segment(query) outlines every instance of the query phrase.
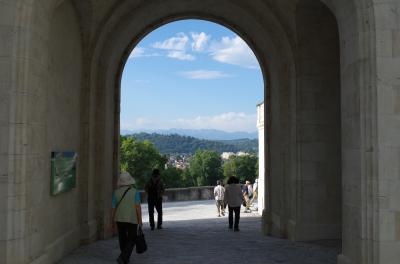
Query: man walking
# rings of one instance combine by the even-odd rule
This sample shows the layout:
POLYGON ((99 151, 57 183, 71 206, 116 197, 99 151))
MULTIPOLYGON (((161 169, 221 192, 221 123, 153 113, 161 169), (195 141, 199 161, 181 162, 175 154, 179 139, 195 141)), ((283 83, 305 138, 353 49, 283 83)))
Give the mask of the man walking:
POLYGON ((157 225, 157 229, 162 229, 162 220, 163 216, 162 207, 162 197, 165 189, 163 183, 161 179, 160 171, 158 169, 154 169, 152 173, 151 179, 149 180, 145 186, 145 190, 147 194, 148 204, 149 218, 151 230, 154 230, 155 225, 154 220, 154 207, 156 208, 158 216, 157 225))
POLYGON ((225 188, 221 185, 221 181, 219 180, 217 181, 217 185, 214 189, 214 196, 216 201, 217 211, 217 216, 220 217, 225 215, 224 208, 224 198, 225 188))

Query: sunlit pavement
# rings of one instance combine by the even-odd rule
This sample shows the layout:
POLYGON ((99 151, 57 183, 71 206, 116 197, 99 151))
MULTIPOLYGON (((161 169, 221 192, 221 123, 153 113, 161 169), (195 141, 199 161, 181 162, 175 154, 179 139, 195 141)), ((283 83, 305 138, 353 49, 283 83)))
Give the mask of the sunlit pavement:
MULTIPOLYGON (((148 223, 147 206, 143 205, 144 230, 148 246, 148 251, 140 255, 133 253, 130 263, 161 263, 166 264, 191 263, 195 264, 204 263, 237 263, 266 264, 273 263, 314 264, 319 263, 323 264, 336 263, 336 257, 339 252, 337 241, 325 241, 317 243, 295 243, 285 240, 263 236, 260 231, 261 219, 257 213, 244 213, 242 208, 240 226, 240 232, 234 232, 228 229, 227 217, 217 217, 216 208, 214 201, 195 201, 193 202, 182 202, 164 203, 164 220, 163 229, 151 231, 148 223)), ((114 263, 119 253, 118 240, 114 238, 109 240, 101 241, 78 249, 63 260, 61 264, 91 264, 114 263)))

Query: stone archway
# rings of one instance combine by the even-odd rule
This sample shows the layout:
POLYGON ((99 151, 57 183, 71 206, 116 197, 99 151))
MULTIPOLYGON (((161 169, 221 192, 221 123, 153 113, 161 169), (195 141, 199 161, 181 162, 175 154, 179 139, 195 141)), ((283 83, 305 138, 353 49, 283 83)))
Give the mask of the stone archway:
MULTIPOLYGON (((109 105, 113 104, 116 108, 115 112, 118 113, 118 100, 112 102, 112 96, 113 91, 119 91, 119 81, 124 63, 134 45, 146 34, 162 24, 179 19, 192 18, 200 18, 210 20, 221 24, 230 28, 235 31, 246 40, 253 49, 258 58, 269 85, 279 87, 273 94, 268 89, 264 90, 268 97, 274 97, 276 101, 283 100, 282 92, 294 96, 294 88, 292 84, 295 83, 294 64, 291 48, 285 34, 279 24, 274 18, 273 14, 268 18, 270 26, 270 34, 265 30, 260 34, 263 26, 245 25, 247 30, 241 29, 238 21, 233 22, 225 11, 219 14, 221 8, 209 6, 201 14, 199 6, 205 6, 198 3, 189 5, 192 10, 175 10, 171 15, 171 9, 163 6, 172 4, 172 2, 162 4, 155 9, 161 13, 159 16, 147 17, 145 24, 149 27, 138 26, 136 20, 130 18, 118 25, 114 25, 118 30, 118 35, 106 37, 112 42, 105 41, 104 45, 105 49, 99 53, 106 62, 108 72, 104 72, 100 67, 98 76, 105 77, 99 81, 100 85, 96 85, 97 88, 102 84, 109 94, 109 105), (273 35, 272 39, 264 38, 257 39, 249 37, 251 31, 253 35, 273 35), (271 70, 268 65, 277 65, 271 70), (136 37, 132 43, 132 36, 136 37), (273 52, 268 52, 268 50, 273 50, 273 52), (267 65, 266 61, 270 61, 267 65)), ((273 133, 277 136, 289 142, 290 132, 282 128, 277 119, 276 122, 277 129, 273 133), (279 131, 285 131, 283 134, 279 131)), ((276 115, 281 115, 288 119, 292 111, 296 111, 288 105, 282 110, 275 106, 276 115)), ((141 6, 141 13, 145 14, 156 8, 150 4, 141 6)), ((236 8, 236 12, 240 12, 241 16, 245 16, 251 19, 248 13, 244 11, 240 11, 237 6, 233 5, 231 11, 236 8)), ((288 152, 291 150, 284 150, 283 145, 288 143, 282 142, 282 144, 276 144, 275 148, 288 152)), ((118 131, 118 120, 116 113, 115 117, 113 130, 118 131)), ((283 235, 282 230, 272 231, 272 230, 267 233, 275 232, 275 235, 283 235)), ((113 152, 114 160, 117 160, 117 153, 113 152)), ((112 148, 117 149, 117 144, 109 147, 112 148)), ((97 131, 104 131, 104 128, 98 128, 97 131)), ((117 31, 114 28, 112 35, 117 31)), ((127 7, 121 9, 125 12, 127 7)), ((107 192, 112 191, 109 188, 107 192)), ((144 18, 140 18, 142 22, 144 18)))
MULTIPOLYGON (((133 7, 126 3, 113 10, 123 19, 111 23, 99 38, 100 48, 96 52, 102 56, 101 60, 110 72, 99 70, 94 76, 104 77, 96 87, 111 95, 118 89, 121 67, 129 52, 138 40, 157 26, 177 19, 192 18, 206 19, 220 23, 234 30, 249 43, 259 60, 270 89, 265 91, 269 123, 267 141, 268 158, 274 160, 267 160, 269 177, 266 187, 267 202, 264 214, 265 233, 295 239, 337 238, 341 236, 341 208, 344 210, 343 222, 344 254, 339 260, 345 263, 349 259, 361 259, 364 245, 357 237, 363 232, 351 218, 351 214, 360 212, 362 205, 353 207, 353 199, 348 196, 357 193, 361 196, 362 189, 353 187, 352 175, 361 175, 361 171, 346 165, 358 161, 359 157, 352 155, 362 146, 357 146, 356 139, 352 138, 341 142, 340 134, 344 131, 357 134, 360 128, 356 126, 360 117, 354 114, 354 105, 346 95, 359 87, 345 77, 348 72, 359 71, 363 65, 355 64, 350 53, 358 54, 362 52, 356 44, 360 30, 356 27, 346 27, 347 22, 357 26, 359 17, 352 16, 353 12, 358 14, 363 7, 354 5, 350 2, 337 3, 325 2, 333 12, 334 16, 317 1, 301 1, 295 7, 297 20, 294 24, 277 3, 259 3, 248 5, 235 2, 226 2, 218 4, 188 2, 184 5, 171 1, 167 3, 154 2, 133 7), (318 138, 323 132, 317 132, 307 144, 298 140, 303 134, 296 129, 314 115, 298 120, 297 110, 307 103, 301 101, 299 94, 303 94, 300 87, 304 87, 306 92, 308 83, 299 73, 299 68, 315 67, 325 61, 323 57, 312 62, 299 59, 302 49, 298 47, 301 31, 296 27, 301 20, 301 5, 306 9, 325 12, 333 22, 333 42, 340 41, 341 57, 341 70, 339 70, 339 47, 329 47, 335 49, 333 59, 334 69, 319 81, 334 81, 333 107, 327 115, 335 115, 328 127, 336 127, 335 133, 318 144, 318 138), (309 181, 307 174, 319 169, 322 162, 331 160, 315 175, 322 175, 325 171, 331 176, 321 185, 312 185, 317 182, 309 181), (341 175, 344 179, 343 208, 338 202, 341 198, 341 175), (327 195, 317 188, 327 188, 329 182, 337 186, 329 190, 327 195), (325 208, 335 208, 331 217, 324 213, 325 208), (341 102, 341 114, 339 109, 340 90, 345 101, 341 102), (360 241, 357 250, 351 241, 360 241), (310 226, 309 214, 313 214, 310 226), (309 155, 314 156, 314 160, 308 159, 309 155), (320 156, 330 153, 320 160, 320 156), (307 194, 315 191, 320 194, 307 194), (132 14, 127 10, 136 10, 132 14), (129 36, 135 36, 132 42, 129 36), (341 130, 337 128, 338 124, 342 126, 341 130), (342 148, 334 148, 339 144, 342 148), (334 15, 338 21, 336 25, 334 15), (341 83, 338 79, 341 74, 341 83), (313 210, 307 211, 312 206, 313 210), (147 14, 152 13, 151 18, 147 14), (325 202, 321 202, 322 196, 325 202)), ((110 96, 105 104, 114 105, 116 114, 118 102, 112 102, 110 96)), ((303 32, 310 39, 317 32, 303 32)), ((114 131, 117 131, 117 120, 114 118, 114 131)), ((105 124, 100 124, 99 131, 103 130, 105 124)), ((314 45, 318 45, 318 38, 315 39, 314 45)), ((326 42, 332 37, 327 34, 326 42)), ((304 18, 309 14, 305 9, 304 18)), ((114 160, 118 157, 114 151, 114 160)), ((112 149, 112 143, 107 148, 112 149)))
MULTIPOLYGON (((106 236, 104 225, 108 220, 108 202, 111 189, 111 175, 115 175, 117 162, 118 106, 120 72, 129 52, 139 39, 156 27, 170 21, 186 18, 202 18, 217 22, 229 27, 241 35, 253 49, 259 60, 268 84, 265 101, 270 126, 267 130, 269 166, 267 172, 270 177, 265 187, 269 196, 264 216, 266 233, 298 240, 306 237, 299 231, 310 230, 305 224, 309 200, 313 204, 321 195, 307 196, 307 181, 301 169, 308 166, 313 170, 319 166, 310 166, 309 162, 323 162, 317 152, 324 144, 306 146, 300 139, 311 112, 299 115, 308 108, 307 81, 318 82, 312 75, 305 79, 301 71, 325 62, 321 57, 315 62, 308 60, 306 47, 310 39, 317 47, 322 39, 307 30, 307 17, 326 11, 317 0, 285 1, 256 1, 247 2, 232 0, 210 1, 181 0, 161 1, 65 1, 53 0, 33 1, 7 1, 0 2, 2 32, 7 40, 1 50, 4 56, 0 56, 2 80, 1 88, 4 111, 0 117, 2 121, 0 152, 5 158, 0 160, 2 180, 0 186, 5 198, 0 204, 0 220, 7 228, 1 233, 0 248, 0 261, 15 263, 53 262, 82 241, 88 241, 106 236), (79 119, 72 145, 67 136, 52 140, 46 126, 56 119, 37 103, 43 100, 48 104, 47 92, 54 92, 48 81, 56 69, 47 61, 58 58, 64 61, 53 60, 53 66, 69 66, 82 72, 72 75, 80 80, 79 115, 66 111, 55 112, 60 120, 79 119), (61 198, 49 198, 47 191, 47 156, 50 143, 67 146, 78 145, 80 156, 80 188, 61 198), (73 225, 73 231, 57 229, 54 223, 45 224, 41 219, 51 216, 51 208, 62 209, 66 206, 75 214, 74 222, 66 217, 59 221, 73 225), (77 41, 73 44, 81 47, 82 59, 63 57, 58 45, 69 45, 67 41, 61 44, 56 38, 72 37, 77 41), (61 18, 63 23, 53 17, 56 12, 64 13, 68 11, 74 15, 61 18), (71 29, 61 37, 56 34, 60 30, 71 29), (311 155, 301 151, 308 148, 311 155), (72 206, 70 200, 80 202, 72 206)), ((338 1, 324 0, 336 19, 340 44, 341 139, 342 213, 343 254, 339 259, 339 263, 386 263, 395 261, 398 243, 396 218, 398 214, 396 191, 391 187, 398 185, 398 134, 395 125, 399 114, 393 103, 385 105, 396 93, 398 61, 395 47, 389 52, 385 44, 397 45, 398 15, 390 11, 394 3, 374 3, 369 0, 338 1)), ((59 70, 53 83, 59 84, 70 76, 71 70, 59 70)), ((322 76, 322 81, 337 80, 330 72, 322 76)), ((337 149, 329 147, 324 150, 336 153, 337 149)), ((330 35, 321 34, 329 42, 330 35)))
MULTIPOLYGON (((162 24, 185 18, 199 18, 211 20, 231 28, 246 40, 253 49, 259 60, 270 89, 265 89, 267 116, 271 118, 267 133, 269 174, 266 191, 268 197, 264 217, 264 229, 267 234, 290 238, 294 240, 329 239, 341 237, 340 138, 340 122, 339 41, 337 25, 329 10, 318 1, 301 1, 296 7, 296 18, 297 34, 291 36, 276 16, 264 5, 264 11, 272 13, 262 16, 253 16, 239 5, 228 3, 229 8, 222 9, 217 6, 192 3, 179 8, 172 1, 167 3, 152 3, 140 5, 134 9, 138 17, 129 12, 131 4, 121 5, 119 10, 114 10, 122 19, 104 29, 104 35, 100 36, 101 49, 95 51, 102 56, 95 64, 98 70, 95 85, 105 96, 104 101, 97 105, 101 111, 105 111, 105 105, 113 106, 115 113, 112 118, 108 112, 109 121, 98 123, 97 131, 109 131, 108 135, 114 134, 114 141, 102 146, 108 149, 108 160, 114 160, 113 168, 103 161, 97 163, 96 168, 101 172, 116 173, 119 100, 119 81, 124 62, 133 46, 146 34, 162 24), (323 91, 322 82, 330 80, 332 89, 331 98, 323 91), (322 107, 307 108, 309 102, 320 106, 331 102, 328 112, 322 107), (310 12, 316 12, 316 20, 305 21, 310 12), (333 216, 327 216, 323 213, 326 207, 332 208, 333 216), (237 12, 237 16, 244 19, 232 21, 232 12, 237 12), (334 130, 331 136, 321 139, 320 135, 334 130), (313 23, 319 24, 320 28, 309 30, 313 23), (312 54, 316 48, 322 50, 321 54, 312 54), (308 89, 314 90, 312 96, 321 96, 310 98, 308 89), (324 40, 319 34, 326 30, 324 40), (322 180, 323 172, 330 176, 322 180), (331 188, 325 196, 328 182, 331 188), (320 120, 314 120, 316 115, 320 115, 320 120), (314 68, 314 73, 306 70, 310 68, 314 68), (145 16, 152 11, 153 17, 145 16), (332 119, 325 123, 322 119, 332 119), (310 101, 304 103, 303 98, 310 101)), ((111 193, 110 184, 103 184, 105 193, 111 193)), ((104 176, 101 181, 106 181, 108 177, 104 176)), ((107 213, 108 203, 103 210, 107 213)), ((106 221, 106 216, 100 221, 106 221)))

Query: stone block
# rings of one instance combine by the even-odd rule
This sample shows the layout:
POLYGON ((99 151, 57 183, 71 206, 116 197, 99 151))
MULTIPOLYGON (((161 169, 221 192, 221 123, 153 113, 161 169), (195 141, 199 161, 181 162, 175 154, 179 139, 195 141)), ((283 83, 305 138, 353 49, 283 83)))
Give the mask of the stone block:
POLYGON ((387 147, 394 147, 399 148, 400 146, 400 114, 399 116, 395 115, 385 115, 381 114, 378 118, 379 132, 379 143, 387 147))
POLYGON ((27 211, 25 210, 19 210, 21 211, 13 210, 9 210, 7 214, 7 240, 13 240, 20 239, 24 238, 27 234, 27 211))
POLYGON ((29 194, 27 194, 29 205, 32 208, 37 208, 41 206, 46 203, 45 198, 50 194, 49 185, 49 181, 37 180, 33 180, 35 181, 29 181, 29 185, 31 186, 31 190, 29 194))
POLYGON ((0 241, 4 241, 7 240, 7 212, 0 211, 0 241))
POLYGON ((353 74, 355 65, 360 59, 360 55, 353 51, 355 47, 358 47, 359 36, 356 34, 349 34, 349 36, 341 41, 340 45, 341 47, 341 60, 342 72, 345 71, 351 74, 353 74))
POLYGON ((399 263, 400 255, 400 241, 377 241, 373 243, 375 243, 375 247, 379 250, 379 258, 378 263, 391 264, 397 264, 399 263))
POLYGON ((7 263, 7 242, 1 239, 0 240, 0 263, 7 263))
POLYGON ((384 210, 380 210, 374 213, 376 218, 379 219, 379 226, 378 237, 380 241, 395 241, 396 237, 396 213, 392 211, 384 210))
POLYGON ((379 30, 376 32, 377 44, 377 55, 381 57, 392 57, 394 48, 392 45, 393 45, 393 41, 392 30, 379 30))
POLYGON ((379 29, 397 29, 398 27, 398 18, 399 14, 397 4, 394 2, 388 2, 384 3, 374 4, 375 14, 375 20, 376 28, 379 29))
MULTIPOLYGON (((9 26, 1 26, 0 24, 0 57, 10 56, 12 52, 12 44, 14 41, 15 34, 15 30, 13 27, 9 26)), ((0 9, 1 7, 1 2, 0 4, 0 9)))
POLYGON ((9 150, 9 129, 8 125, 3 124, 5 125, 0 125, 0 155, 4 155, 8 154, 9 150))
POLYGON ((23 182, 19 183, 17 183, 11 184, 9 186, 9 195, 13 195, 16 196, 21 195, 25 195, 27 193, 26 184, 23 182))
POLYGON ((310 162, 304 161, 300 163, 300 165, 301 179, 304 180, 308 181, 317 180, 318 177, 317 172, 317 163, 315 162, 310 162))
POLYGON ((17 238, 19 239, 15 239, 6 241, 7 253, 7 263, 11 262, 13 264, 19 263, 26 263, 28 262, 26 254, 25 255, 26 251, 25 239, 21 238, 17 238))
POLYGON ((43 155, 33 155, 29 156, 26 161, 27 165, 27 179, 33 181, 45 181, 45 179, 49 179, 50 175, 49 165, 50 163, 50 153, 46 153, 43 155))
POLYGON ((377 57, 377 70, 379 82, 385 84, 383 85, 392 86, 400 86, 400 81, 398 69, 400 68, 400 57, 391 58, 381 57, 377 57))
POLYGON ((29 126, 28 125, 29 136, 28 153, 30 154, 39 155, 48 152, 47 137, 47 128, 45 125, 39 124, 33 124, 29 126))
POLYGON ((342 128, 341 133, 342 133, 341 137, 342 143, 343 148, 350 148, 354 149, 360 147, 361 143, 360 130, 360 119, 358 118, 343 118, 341 122, 342 122, 342 128))
POLYGON ((378 113, 385 114, 392 114, 395 112, 397 104, 399 104, 400 105, 396 100, 400 100, 400 95, 398 99, 397 97, 396 90, 391 86, 384 85, 379 83, 378 88, 377 98, 378 100, 378 113))
POLYGON ((10 2, 12 1, 7 2, 1 1, 0 4, 0 26, 13 26, 15 22, 15 17, 17 9, 16 6, 16 2, 10 2))
POLYGON ((29 108, 28 115, 28 119, 31 124, 41 124, 45 125, 46 124, 47 106, 47 99, 45 96, 35 95, 31 95, 27 98, 28 102, 28 110, 29 108))
MULTIPOLYGON (((0 155, 0 184, 8 184, 8 155, 0 155)), ((3 194, 2 192, 1 194, 3 194)))
POLYGON ((10 182, 15 184, 16 186, 24 183, 26 179, 25 178, 25 174, 24 172, 26 167, 26 163, 25 162, 27 158, 25 155, 10 155, 8 160, 9 164, 9 171, 8 169, 9 175, 9 180, 10 182))
POLYGON ((300 98, 300 102, 297 106, 298 110, 312 110, 316 108, 316 99, 315 94, 316 93, 312 92, 301 91, 299 96, 300 98))
POLYGON ((327 144, 322 142, 304 142, 306 143, 301 143, 299 144, 301 159, 305 161, 312 161, 316 162, 321 161, 326 161, 328 152, 327 151, 327 144))
MULTIPOLYGON (((393 57, 400 57, 400 30, 396 30, 392 31, 392 49, 393 47, 392 53, 393 57)), ((400 22, 400 19, 399 20, 400 22)))
POLYGON ((23 211, 27 209, 27 199, 26 195, 18 195, 14 196, 9 196, 8 199, 9 205, 12 210, 21 211, 23 211))
POLYGON ((10 127, 9 140, 10 146, 9 150, 9 154, 12 155, 21 155, 27 152, 28 143, 27 138, 27 125, 23 123, 18 123, 16 124, 10 124, 9 129, 10 127))
MULTIPOLYGON (((40 94, 40 91, 45 91, 46 87, 47 79, 49 79, 47 67, 49 66, 40 63, 40 61, 27 58, 18 57, 13 60, 16 68, 19 69, 29 68, 29 72, 24 73, 24 75, 17 79, 18 82, 13 91, 15 93, 22 93, 22 95, 33 94, 40 94)), ((18 75, 20 72, 17 72, 18 75)))
POLYGON ((397 181, 399 177, 400 173, 400 166, 399 162, 400 158, 400 148, 390 147, 382 147, 380 151, 379 164, 380 164, 379 169, 379 174, 381 179, 384 180, 388 180, 397 181))
POLYGON ((353 89, 348 86, 353 85, 357 85, 353 79, 349 77, 348 76, 348 80, 342 78, 344 85, 343 89, 341 89, 341 118, 352 119, 350 118, 355 119, 360 113, 360 108, 359 91, 353 89))
POLYGON ((396 235, 395 239, 396 241, 400 241, 400 211, 396 211, 395 214, 395 221, 396 231, 396 235))
MULTIPOLYGON (((396 211, 400 211, 400 191, 399 193, 400 187, 400 180, 398 179, 399 180, 389 181, 386 184, 388 185, 389 191, 387 195, 388 205, 388 209, 391 210, 396 211)), ((397 178, 399 178, 400 174, 399 175, 398 173, 397 178)))
POLYGON ((39 232, 35 232, 31 234, 27 240, 28 240, 29 248, 29 254, 31 259, 36 259, 43 255, 45 248, 46 241, 44 241, 44 239, 41 233, 39 232))
POLYGON ((342 184, 342 199, 347 205, 352 206, 356 206, 360 204, 361 202, 361 195, 360 197, 361 190, 360 186, 354 183, 348 183, 347 180, 342 184))
MULTIPOLYGON (((7 92, 2 92, 2 88, 0 83, 0 125, 3 125, 8 124, 9 120, 9 116, 10 110, 9 112, 10 104, 9 97, 7 92)), ((0 135, 1 138, 4 135, 0 135)), ((1 80, 0 82, 1 84, 1 80)))

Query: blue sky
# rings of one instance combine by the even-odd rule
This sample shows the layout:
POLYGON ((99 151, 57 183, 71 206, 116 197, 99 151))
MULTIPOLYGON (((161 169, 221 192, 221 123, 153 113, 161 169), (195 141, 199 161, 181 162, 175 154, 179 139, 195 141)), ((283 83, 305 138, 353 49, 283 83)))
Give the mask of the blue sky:
POLYGON ((245 42, 232 31, 218 24, 200 20, 182 20, 165 25, 155 30, 142 39, 132 52, 125 66, 122 78, 121 89, 121 130, 138 130, 179 128, 188 129, 215 129, 232 132, 237 131, 244 131, 249 132, 256 131, 256 104, 263 101, 263 77, 256 58, 245 42))

